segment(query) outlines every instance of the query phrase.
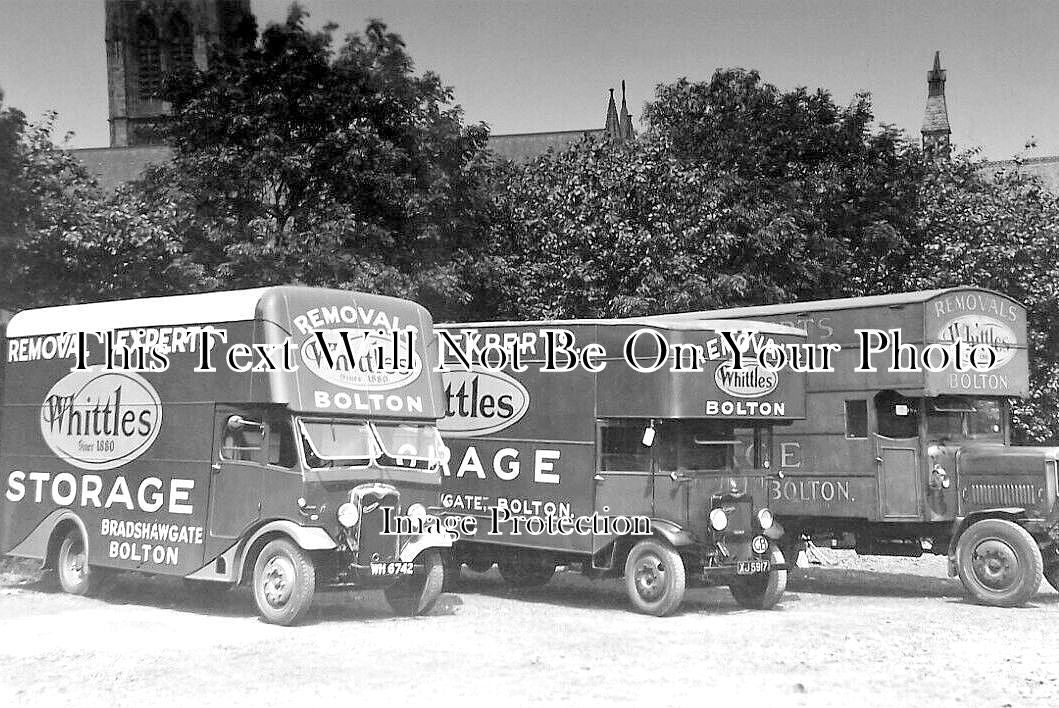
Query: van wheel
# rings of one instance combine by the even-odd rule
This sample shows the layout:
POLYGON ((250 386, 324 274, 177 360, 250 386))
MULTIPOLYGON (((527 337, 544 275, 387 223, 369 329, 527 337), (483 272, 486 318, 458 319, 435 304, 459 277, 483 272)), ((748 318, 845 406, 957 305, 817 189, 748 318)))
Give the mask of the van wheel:
POLYGON ((547 553, 532 551, 514 551, 500 557, 497 561, 497 565, 500 575, 508 584, 518 588, 528 588, 544 586, 553 576, 556 568, 555 560, 547 553))
POLYGON ((968 593, 980 604, 1003 607, 1021 606, 1037 592, 1043 575, 1043 562, 1040 550, 1033 538, 1025 529, 1012 522, 1001 519, 986 519, 972 524, 961 536, 957 545, 957 568, 960 579, 968 593))
POLYGON ((483 558, 471 558, 466 563, 467 567, 472 571, 476 573, 483 574, 489 571, 493 567, 493 562, 491 559, 483 558))
MULTIPOLYGON (((732 595, 739 605, 752 609, 766 610, 775 606, 785 591, 787 582, 787 570, 771 570, 767 573, 761 573, 749 576, 738 576, 732 580, 729 586, 732 595)), ((773 564, 784 563, 784 556, 781 550, 774 544, 770 544, 770 557, 773 564)))
POLYGON ((288 539, 277 539, 267 543, 259 554, 255 563, 253 578, 253 587, 255 602, 258 612, 266 622, 287 626, 295 623, 302 618, 310 606, 315 590, 316 575, 314 563, 308 553, 288 539))
POLYGON ((625 563, 625 581, 627 593, 634 607, 638 612, 664 617, 676 610, 682 602, 686 588, 686 575, 683 560, 674 548, 661 540, 650 538, 639 541, 631 550, 625 563))
POLYGON ((81 534, 78 530, 71 530, 61 542, 56 560, 56 574, 63 590, 70 594, 86 596, 96 593, 100 589, 104 575, 101 569, 89 566, 85 547, 81 534))
POLYGON ((393 585, 385 589, 384 594, 395 614, 406 616, 424 615, 431 612, 442 592, 445 574, 445 569, 440 553, 435 549, 429 549, 422 552, 416 559, 424 565, 423 572, 404 577, 393 585))

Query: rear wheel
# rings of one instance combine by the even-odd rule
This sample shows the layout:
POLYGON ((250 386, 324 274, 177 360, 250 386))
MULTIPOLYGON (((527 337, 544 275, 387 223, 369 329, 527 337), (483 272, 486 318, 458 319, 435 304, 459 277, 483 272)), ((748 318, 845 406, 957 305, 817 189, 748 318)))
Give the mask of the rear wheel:
MULTIPOLYGON (((785 591, 787 580, 787 571, 779 569, 754 575, 737 577, 729 585, 731 593, 740 606, 752 609, 766 610, 775 606, 785 591)), ((770 544, 770 559, 773 564, 784 563, 784 553, 774 544, 770 544)))
POLYGON ((99 591, 102 582, 104 573, 100 569, 89 566, 86 548, 80 531, 72 530, 65 536, 60 545, 56 560, 56 574, 63 590, 68 593, 83 596, 87 596, 99 591))
POLYGON ((674 548, 661 540, 650 538, 639 541, 631 550, 625 565, 625 581, 627 594, 637 612, 658 616, 665 616, 675 611, 682 602, 686 588, 686 575, 683 560, 674 548))
POLYGON ((253 588, 256 607, 262 618, 269 623, 284 625, 292 625, 302 618, 310 606, 315 592, 316 573, 314 563, 308 553, 288 539, 278 539, 270 542, 262 549, 255 564, 253 579, 253 588))
POLYGON ((553 577, 556 566, 554 559, 548 554, 541 552, 516 550, 501 557, 497 562, 498 569, 501 576, 508 584, 520 588, 527 588, 543 586, 553 577))
POLYGON ((387 601, 396 614, 407 616, 428 614, 435 605, 443 590, 445 569, 440 552, 435 549, 429 549, 422 552, 417 559, 417 563, 423 563, 424 571, 403 578, 384 590, 387 601))
POLYGON ((960 579, 968 593, 979 603, 992 606, 1009 607, 1024 604, 1038 591, 1043 573, 1043 562, 1040 550, 1032 536, 1022 527, 1004 519, 986 519, 972 524, 959 539, 957 546, 957 568, 960 579))

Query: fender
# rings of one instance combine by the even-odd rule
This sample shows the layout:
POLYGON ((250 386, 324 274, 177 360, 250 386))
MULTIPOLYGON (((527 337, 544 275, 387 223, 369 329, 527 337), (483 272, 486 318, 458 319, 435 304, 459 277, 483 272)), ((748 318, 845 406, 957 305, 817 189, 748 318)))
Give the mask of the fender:
POLYGON ((948 549, 948 572, 950 577, 957 577, 956 552, 959 539, 963 532, 972 524, 980 520, 990 518, 1001 518, 1009 521, 1016 522, 1025 515, 1025 508, 1008 507, 975 511, 964 517, 958 517, 954 518, 948 549))
POLYGON ((304 550, 330 550, 339 547, 324 529, 319 527, 306 527, 287 520, 274 520, 263 525, 239 545, 238 562, 229 566, 231 570, 228 574, 233 580, 242 578, 247 552, 257 540, 266 534, 277 532, 287 536, 304 550))
POLYGON ((53 511, 47 516, 17 545, 6 553, 10 555, 38 559, 47 562, 47 557, 49 542, 56 527, 64 521, 71 520, 80 530, 85 547, 86 557, 89 557, 91 539, 82 520, 70 508, 61 508, 53 511))
POLYGON ((451 535, 445 533, 429 532, 411 537, 403 546, 398 555, 398 560, 402 562, 411 562, 424 550, 431 548, 451 548, 453 543, 451 535))
POLYGON ((677 548, 694 545, 695 542, 690 533, 675 523, 661 519, 651 519, 650 522, 652 532, 668 541, 671 545, 677 548))

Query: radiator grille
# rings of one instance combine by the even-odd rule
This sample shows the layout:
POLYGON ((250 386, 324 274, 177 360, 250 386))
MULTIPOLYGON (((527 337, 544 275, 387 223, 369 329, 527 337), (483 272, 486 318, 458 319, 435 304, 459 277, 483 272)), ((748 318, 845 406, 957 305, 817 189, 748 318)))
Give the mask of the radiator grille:
POLYGON ((996 483, 970 484, 969 493, 969 502, 980 505, 1005 506, 1013 505, 1024 506, 1033 506, 1038 502, 1039 496, 1038 488, 1035 484, 1021 483, 1010 483, 1006 484, 996 483))

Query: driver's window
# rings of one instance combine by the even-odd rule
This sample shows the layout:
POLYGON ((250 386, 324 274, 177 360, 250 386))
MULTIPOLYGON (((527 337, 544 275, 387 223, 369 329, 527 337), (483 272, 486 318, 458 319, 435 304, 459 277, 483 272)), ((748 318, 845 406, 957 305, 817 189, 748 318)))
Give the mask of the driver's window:
POLYGON ((263 462, 263 455, 265 436, 265 429, 262 423, 250 416, 232 413, 220 416, 221 434, 220 459, 228 461, 238 461, 263 462))
POLYGON ((876 395, 875 402, 878 434, 885 437, 894 438, 909 438, 918 437, 919 431, 919 407, 917 399, 909 398, 892 391, 883 391, 876 395))
POLYGON ((651 463, 651 448, 643 444, 645 427, 642 423, 635 425, 605 425, 600 428, 600 471, 649 471, 651 463))

